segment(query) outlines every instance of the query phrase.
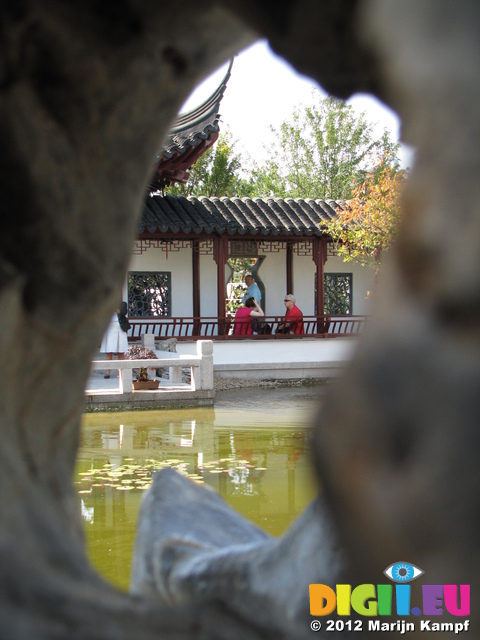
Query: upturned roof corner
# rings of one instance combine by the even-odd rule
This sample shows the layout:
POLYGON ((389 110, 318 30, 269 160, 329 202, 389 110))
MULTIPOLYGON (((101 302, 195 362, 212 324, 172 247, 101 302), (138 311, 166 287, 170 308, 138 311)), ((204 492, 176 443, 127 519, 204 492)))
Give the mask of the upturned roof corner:
POLYGON ((194 109, 178 115, 170 131, 158 156, 156 169, 151 179, 149 187, 151 192, 162 190, 167 186, 177 182, 186 183, 188 179, 188 173, 190 168, 217 139, 220 131, 220 104, 230 77, 233 64, 233 57, 230 62, 226 73, 218 87, 204 102, 194 109))

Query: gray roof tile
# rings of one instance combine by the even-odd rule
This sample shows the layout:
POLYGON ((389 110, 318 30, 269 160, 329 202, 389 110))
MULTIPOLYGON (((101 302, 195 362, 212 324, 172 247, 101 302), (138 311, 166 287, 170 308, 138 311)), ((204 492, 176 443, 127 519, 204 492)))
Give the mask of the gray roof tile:
POLYGON ((147 197, 138 228, 138 233, 159 234, 209 234, 291 236, 322 235, 322 223, 334 217, 336 208, 344 208, 344 201, 301 199, 262 198, 192 197, 151 195, 147 197))

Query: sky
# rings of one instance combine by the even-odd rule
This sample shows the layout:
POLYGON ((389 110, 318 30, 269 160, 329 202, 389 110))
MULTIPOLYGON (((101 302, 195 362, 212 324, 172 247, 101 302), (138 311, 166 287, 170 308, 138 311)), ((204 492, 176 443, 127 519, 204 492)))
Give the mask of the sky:
MULTIPOLYGON (((232 70, 220 108, 221 117, 220 132, 226 132, 227 128, 237 142, 235 149, 244 156, 248 155, 257 161, 265 160, 268 154, 263 147, 274 139, 270 126, 278 129, 282 121, 289 120, 295 107, 306 106, 313 103, 312 91, 316 88, 324 97, 326 94, 313 79, 300 75, 284 60, 273 53, 265 40, 261 40, 243 51, 235 57, 232 70)), ((380 137, 386 127, 390 133, 391 139, 397 141, 400 136, 400 123, 396 114, 377 100, 364 94, 358 94, 348 101, 359 114, 364 110, 367 121, 374 126, 374 135, 380 137)), ((210 96, 220 83, 228 67, 228 62, 205 80, 191 95, 183 106, 182 111, 193 109, 210 96)), ((413 165, 413 153, 411 149, 403 145, 400 155, 402 166, 407 167, 413 165)))

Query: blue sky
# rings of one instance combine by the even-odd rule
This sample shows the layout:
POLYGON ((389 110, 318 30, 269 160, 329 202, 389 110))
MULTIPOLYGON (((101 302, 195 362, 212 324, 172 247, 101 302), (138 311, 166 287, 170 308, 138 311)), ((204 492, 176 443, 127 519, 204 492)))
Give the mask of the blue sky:
MULTIPOLYGON (((270 125, 278 129, 281 122, 290 118, 294 108, 301 105, 307 105, 313 102, 312 92, 315 88, 326 95, 312 79, 300 75, 286 62, 271 52, 267 42, 262 40, 256 43, 236 56, 229 81, 221 105, 221 131, 230 130, 234 140, 238 140, 236 150, 257 160, 263 159, 267 156, 263 146, 269 143, 273 136, 270 130, 270 125)), ((400 124, 397 115, 371 96, 358 94, 349 101, 359 113, 364 111, 367 119, 374 127, 375 135, 380 136, 385 127, 389 131, 392 139, 398 140, 400 135, 400 124)), ((201 84, 192 94, 182 108, 184 110, 194 108, 213 92, 225 74, 228 65, 224 65, 201 84)), ((404 146, 401 153, 402 165, 411 167, 413 160, 411 150, 404 146)))

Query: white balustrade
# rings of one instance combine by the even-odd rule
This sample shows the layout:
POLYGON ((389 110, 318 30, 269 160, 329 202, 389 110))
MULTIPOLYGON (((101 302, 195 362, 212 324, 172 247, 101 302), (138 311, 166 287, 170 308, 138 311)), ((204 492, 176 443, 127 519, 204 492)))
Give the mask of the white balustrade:
MULTIPOLYGON (((169 368, 169 386, 181 385, 185 387, 189 386, 192 391, 201 390, 213 390, 214 386, 213 369, 213 342, 209 340, 198 340, 197 345, 197 355, 186 355, 163 351, 155 351, 159 355, 157 359, 121 360, 96 360, 92 362, 91 370, 100 370, 119 369, 119 387, 120 393, 131 393, 133 389, 133 378, 132 373, 133 369, 145 368, 155 370, 169 368), (183 368, 190 368, 190 383, 182 384, 182 372, 183 368)), ((149 348, 154 349, 153 343, 147 338, 143 344, 149 348)))

